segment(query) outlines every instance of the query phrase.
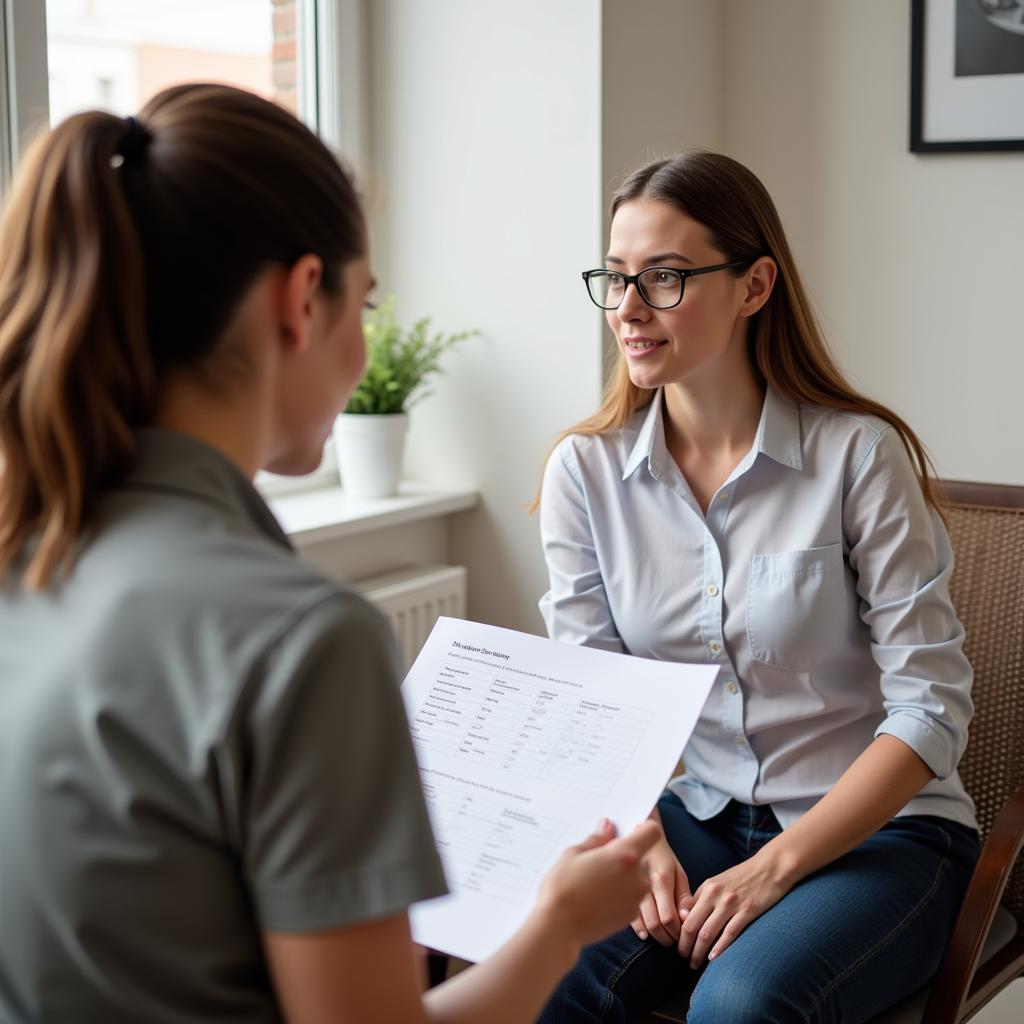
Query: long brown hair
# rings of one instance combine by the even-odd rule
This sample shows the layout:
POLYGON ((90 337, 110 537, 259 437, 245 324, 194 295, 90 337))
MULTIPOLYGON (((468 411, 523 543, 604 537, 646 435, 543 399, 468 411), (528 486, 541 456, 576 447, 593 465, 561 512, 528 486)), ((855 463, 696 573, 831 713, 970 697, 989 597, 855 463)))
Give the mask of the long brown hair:
POLYGON ((22 579, 29 587, 46 587, 56 571, 69 568, 101 487, 128 469, 135 451, 134 429, 152 419, 162 374, 174 366, 208 370, 218 357, 218 342, 248 286, 263 269, 314 253, 324 262, 322 286, 329 295, 340 292, 343 266, 365 250, 365 224, 351 180, 316 136, 286 111, 252 94, 225 86, 189 85, 164 90, 129 120, 96 111, 75 115, 34 141, 13 182, 0 228, 0 574, 31 550, 22 579))
MULTIPOLYGON (((800 278, 775 205, 762 183, 750 170, 729 157, 706 151, 691 151, 671 158, 655 160, 633 172, 615 193, 611 205, 612 216, 624 203, 642 197, 669 203, 704 226, 714 247, 724 254, 724 261, 750 263, 762 256, 771 256, 779 270, 769 301, 753 316, 748 341, 752 369, 758 381, 793 401, 849 412, 870 414, 885 420, 896 430, 911 459, 926 500, 938 509, 939 503, 932 481, 933 468, 923 445, 907 423, 889 408, 857 392, 845 378, 830 354, 800 278)), ((620 354, 610 373, 599 411, 559 435, 551 450, 570 434, 604 434, 622 428, 634 413, 650 403, 655 392, 637 387, 630 379, 625 361, 620 354)), ((539 491, 530 510, 537 509, 540 496, 539 491)))

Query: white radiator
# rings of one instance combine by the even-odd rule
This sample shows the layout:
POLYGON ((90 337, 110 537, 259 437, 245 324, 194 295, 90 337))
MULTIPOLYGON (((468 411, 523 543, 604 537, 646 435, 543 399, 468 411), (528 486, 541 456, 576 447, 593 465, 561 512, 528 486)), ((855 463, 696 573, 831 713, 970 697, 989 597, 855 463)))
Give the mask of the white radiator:
POLYGON ((439 616, 465 618, 467 572, 464 566, 432 565, 411 567, 355 582, 351 586, 386 614, 396 636, 403 661, 403 672, 411 666, 439 616))

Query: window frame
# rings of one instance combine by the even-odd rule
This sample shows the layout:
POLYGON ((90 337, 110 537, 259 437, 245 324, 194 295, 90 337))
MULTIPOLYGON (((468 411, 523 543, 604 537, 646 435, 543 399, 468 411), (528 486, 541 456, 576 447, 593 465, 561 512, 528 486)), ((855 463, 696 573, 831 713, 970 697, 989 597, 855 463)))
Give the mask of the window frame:
MULTIPOLYGON (((367 123, 366 0, 299 0, 297 6, 298 32, 302 47, 300 91, 300 106, 306 112, 305 119, 331 149, 357 170, 366 167, 367 123)), ((332 438, 328 438, 319 468, 301 477, 288 477, 259 471, 255 483, 264 496, 275 497, 338 485, 339 477, 332 438)))
POLYGON ((38 0, 2 0, 2 38, 0 42, 2 69, 0 76, 0 187, 5 190, 26 142, 41 125, 48 123, 49 112, 48 91, 48 57, 45 2, 38 0))

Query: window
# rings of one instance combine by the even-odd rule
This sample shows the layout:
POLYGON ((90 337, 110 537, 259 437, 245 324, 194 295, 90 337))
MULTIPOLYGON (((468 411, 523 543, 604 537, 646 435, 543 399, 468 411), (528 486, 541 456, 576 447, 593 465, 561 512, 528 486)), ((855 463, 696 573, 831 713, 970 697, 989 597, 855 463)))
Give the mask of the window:
POLYGON ((125 116, 137 110, 154 92, 176 81, 211 80, 226 82, 264 94, 297 113, 356 167, 365 166, 365 32, 367 0, 51 0, 0 0, 0 63, 0 185, 8 179, 22 141, 42 125, 54 123, 76 110, 97 106, 125 116))
POLYGON ((45 0, 46 14, 49 118, 51 125, 80 110, 100 107, 123 116, 138 110, 153 95, 169 85, 190 81, 215 81, 239 86, 274 100, 298 114, 308 117, 312 105, 315 124, 315 97, 300 94, 299 0, 108 0, 45 0))

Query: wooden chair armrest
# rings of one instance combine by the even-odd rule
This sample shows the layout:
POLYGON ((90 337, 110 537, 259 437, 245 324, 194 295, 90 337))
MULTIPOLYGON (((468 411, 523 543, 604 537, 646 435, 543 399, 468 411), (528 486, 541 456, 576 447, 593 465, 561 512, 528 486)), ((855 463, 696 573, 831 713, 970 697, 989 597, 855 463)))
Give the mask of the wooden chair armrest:
POLYGON ((934 981, 921 1024, 951 1024, 956 1021, 967 999, 982 950, 1013 867, 1024 843, 1024 787, 1020 787, 1010 798, 996 817, 973 874, 942 962, 934 981))

